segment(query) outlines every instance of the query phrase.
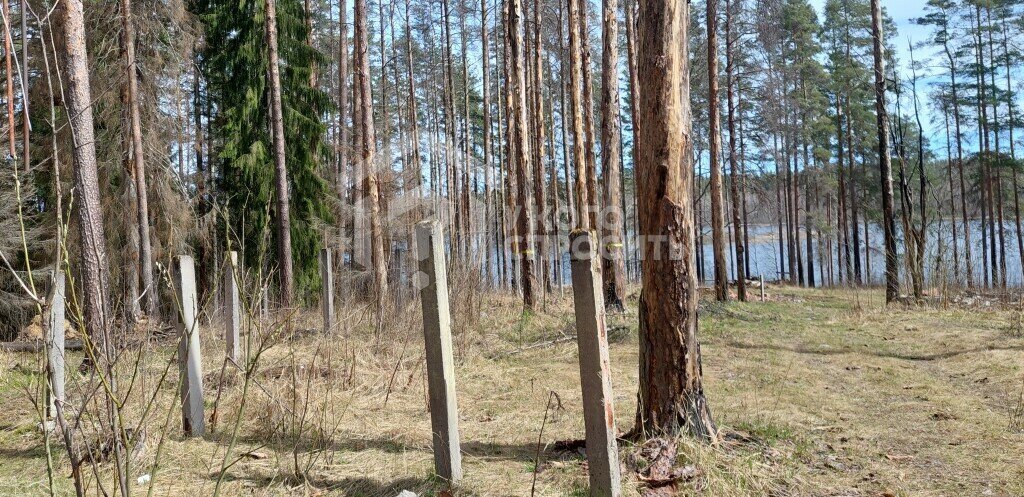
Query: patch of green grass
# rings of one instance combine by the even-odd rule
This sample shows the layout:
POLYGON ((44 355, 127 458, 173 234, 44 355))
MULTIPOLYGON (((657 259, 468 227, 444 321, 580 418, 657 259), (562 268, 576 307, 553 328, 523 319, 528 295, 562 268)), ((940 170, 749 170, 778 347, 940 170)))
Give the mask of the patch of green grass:
POLYGON ((736 425, 736 429, 747 432, 753 438, 766 445, 773 445, 781 441, 793 442, 796 436, 793 430, 789 427, 767 421, 760 422, 756 421, 744 421, 736 425))

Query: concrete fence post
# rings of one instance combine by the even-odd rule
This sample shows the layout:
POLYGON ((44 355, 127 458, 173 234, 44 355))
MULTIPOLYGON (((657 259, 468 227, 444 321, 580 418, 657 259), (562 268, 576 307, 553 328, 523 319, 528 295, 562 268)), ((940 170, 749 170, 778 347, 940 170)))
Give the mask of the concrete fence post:
POLYGON ((590 232, 579 230, 570 233, 571 269, 585 425, 586 455, 589 467, 590 496, 616 497, 621 494, 621 480, 617 446, 613 394, 610 376, 610 367, 600 262, 600 253, 595 251, 595 237, 590 232))
POLYGON ((436 221, 425 221, 417 224, 416 231, 418 262, 418 271, 414 283, 420 291, 423 317, 429 399, 435 469, 438 476, 453 484, 462 478, 459 433, 447 282, 443 235, 440 224, 436 221))
POLYGON ((176 274, 180 308, 179 330, 181 334, 178 350, 183 429, 186 436, 202 436, 205 432, 205 426, 202 379, 203 380, 198 321, 198 301, 196 293, 194 262, 191 256, 179 256, 176 274))

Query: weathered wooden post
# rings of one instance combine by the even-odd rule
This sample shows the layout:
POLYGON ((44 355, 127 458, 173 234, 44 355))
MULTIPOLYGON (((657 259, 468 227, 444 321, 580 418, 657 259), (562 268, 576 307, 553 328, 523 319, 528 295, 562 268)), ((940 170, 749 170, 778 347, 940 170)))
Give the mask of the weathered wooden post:
POLYGON ((763 302, 765 301, 765 284, 763 274, 759 274, 760 292, 760 301, 763 302))
POLYGON ((320 253, 320 267, 322 283, 322 308, 324 332, 325 334, 333 332, 334 327, 334 289, 333 284, 332 253, 330 248, 323 248, 320 253))
POLYGON ((620 471, 617 447, 612 388, 610 376, 610 365, 605 318, 605 306, 603 301, 600 256, 594 249, 594 237, 589 231, 575 230, 570 235, 571 270, 585 423, 586 453, 589 469, 590 496, 620 496, 620 471))
POLYGON ((238 267, 236 251, 229 251, 229 263, 225 268, 223 289, 225 294, 224 302, 225 328, 226 355, 237 365, 241 357, 241 342, 240 338, 241 318, 240 302, 237 275, 238 267))
POLYGON ((193 259, 189 256, 179 256, 176 274, 180 309, 179 330, 181 334, 178 350, 183 429, 187 436, 202 436, 205 430, 200 339, 198 324, 198 308, 193 259))
POLYGON ((419 269, 414 282, 421 294, 429 396, 435 469, 438 476, 452 483, 461 479, 462 473, 456 396, 445 258, 443 246, 443 236, 439 222, 434 220, 417 223, 416 229, 418 264, 419 269))
POLYGON ((46 335, 48 378, 49 382, 47 412, 48 419, 56 416, 56 402, 64 403, 65 397, 65 275, 62 269, 58 269, 53 272, 50 291, 46 335))

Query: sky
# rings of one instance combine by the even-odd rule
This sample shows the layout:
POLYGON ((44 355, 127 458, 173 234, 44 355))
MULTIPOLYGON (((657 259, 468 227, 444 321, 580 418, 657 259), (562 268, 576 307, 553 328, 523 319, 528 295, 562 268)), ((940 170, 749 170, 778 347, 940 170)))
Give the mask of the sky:
MULTIPOLYGON (((910 77, 910 67, 909 42, 916 45, 928 39, 930 28, 926 26, 919 26, 914 23, 914 19, 923 15, 927 0, 881 0, 882 7, 894 21, 897 28, 896 39, 892 39, 892 33, 884 33, 894 46, 901 73, 906 79, 910 77)), ((936 120, 938 118, 926 104, 923 110, 928 116, 924 125, 926 133, 932 144, 933 149, 945 141, 944 130, 941 138, 939 135, 940 129, 936 120)), ((928 47, 923 49, 915 49, 914 57, 919 62, 931 55, 932 49, 928 47)), ((826 0, 810 0, 811 4, 817 9, 819 16, 819 22, 823 21, 823 8, 826 0)), ((929 81, 928 74, 933 71, 926 70, 918 73, 924 83, 929 81)), ((926 93, 928 88, 921 88, 926 93)))

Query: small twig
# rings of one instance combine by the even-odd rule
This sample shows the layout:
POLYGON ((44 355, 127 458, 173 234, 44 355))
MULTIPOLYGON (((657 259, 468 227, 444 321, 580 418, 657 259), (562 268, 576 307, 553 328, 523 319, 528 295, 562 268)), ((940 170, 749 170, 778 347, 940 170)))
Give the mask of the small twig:
POLYGON ((29 288, 13 268, 4 254, 0 250, 0 261, 1 259, 29 298, 39 305, 43 305, 45 304, 44 300, 37 296, 36 293, 29 289, 29 288))
POLYGON ((534 464, 534 468, 531 489, 531 497, 535 496, 535 491, 537 476, 540 470, 540 463, 541 449, 544 431, 553 400, 554 399, 558 408, 561 408, 561 401, 559 396, 553 389, 549 394, 546 404, 542 424, 537 440, 534 464))

